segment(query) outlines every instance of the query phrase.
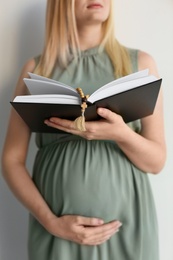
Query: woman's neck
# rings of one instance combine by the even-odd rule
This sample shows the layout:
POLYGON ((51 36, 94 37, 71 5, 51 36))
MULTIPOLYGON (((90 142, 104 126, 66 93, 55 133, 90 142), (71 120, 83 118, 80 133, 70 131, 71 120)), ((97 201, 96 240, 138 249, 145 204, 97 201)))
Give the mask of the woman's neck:
POLYGON ((79 41, 80 49, 83 50, 89 49, 97 46, 101 43, 102 37, 102 30, 101 26, 88 26, 80 28, 78 30, 79 41))

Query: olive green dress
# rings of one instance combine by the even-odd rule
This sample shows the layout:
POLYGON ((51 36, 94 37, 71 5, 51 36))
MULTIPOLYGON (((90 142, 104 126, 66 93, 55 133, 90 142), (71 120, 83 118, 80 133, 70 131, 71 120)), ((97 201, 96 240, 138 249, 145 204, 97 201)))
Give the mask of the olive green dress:
MULTIPOLYGON (((102 219, 107 222, 117 219, 123 223, 123 225, 118 233, 114 235, 106 242, 98 246, 90 246, 80 245, 51 235, 43 228, 33 216, 30 216, 29 229, 29 238, 28 242, 29 250, 29 260, 158 260, 158 245, 157 222, 154 202, 149 182, 148 175, 140 170, 131 163, 125 155, 113 141, 99 141, 95 140, 89 141, 74 135, 64 133, 48 134, 36 134, 36 142, 39 149, 35 161, 33 173, 33 180, 52 211, 58 216, 69 214, 73 214, 91 217, 97 217, 102 219)), ((81 53, 83 54, 76 60, 72 58, 66 70, 62 70, 57 66, 54 70, 52 78, 75 87, 82 87, 84 93, 89 94, 104 84, 114 80, 114 74, 112 65, 108 56, 105 51, 99 52, 97 48, 93 48, 81 53)), ((133 66, 133 71, 137 71, 137 59, 138 51, 129 49, 131 59, 133 66)), ((128 124, 136 132, 140 131, 140 120, 128 124)))

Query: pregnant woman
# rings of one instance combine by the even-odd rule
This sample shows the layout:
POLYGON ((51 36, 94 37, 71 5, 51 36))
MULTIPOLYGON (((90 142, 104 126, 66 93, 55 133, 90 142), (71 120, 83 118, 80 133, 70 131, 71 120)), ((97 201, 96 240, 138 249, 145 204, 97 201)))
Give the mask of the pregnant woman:
MULTIPOLYGON (((57 133, 36 133, 36 142, 38 150, 35 160, 32 177, 31 178, 25 165, 31 132, 15 111, 12 109, 2 159, 4 176, 12 191, 30 212, 28 247, 29 260, 159 260, 157 221, 155 207, 147 173, 157 174, 164 165, 166 152, 164 136, 163 115, 162 92, 160 91, 154 114, 126 125, 121 116, 104 108, 98 108, 97 113, 103 118, 99 121, 85 122, 85 132, 78 129, 73 121, 57 118, 51 118, 43 122, 51 128, 57 129, 57 133)), ((125 47, 120 44, 114 36, 113 5, 113 0, 47 0, 46 33, 44 50, 41 54, 27 61, 23 69, 13 96, 29 94, 22 78, 28 77, 27 72, 31 72, 60 81, 69 85, 82 88, 85 94, 90 94, 103 85, 119 77, 124 76, 136 71, 148 68, 151 73, 158 76, 155 63, 150 55, 142 51, 125 47)))

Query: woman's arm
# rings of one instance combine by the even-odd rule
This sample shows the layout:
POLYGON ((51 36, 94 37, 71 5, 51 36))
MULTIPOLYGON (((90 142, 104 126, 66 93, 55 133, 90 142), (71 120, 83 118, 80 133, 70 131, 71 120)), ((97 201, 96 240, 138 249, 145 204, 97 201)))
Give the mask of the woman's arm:
MULTIPOLYGON (((74 122, 68 120, 64 120, 57 118, 53 118, 45 121, 46 124, 64 131, 79 135, 89 140, 94 139, 106 140, 104 139, 114 140, 118 144, 121 149, 133 164, 144 172, 157 173, 161 170, 164 165, 166 156, 166 148, 164 136, 163 102, 162 91, 160 92, 155 109, 153 115, 146 117, 141 120, 142 125, 142 129, 139 134, 133 131, 128 125, 124 123, 122 117, 114 113, 107 109, 99 108, 97 113, 105 119, 95 122, 86 122, 86 127, 87 131, 81 132, 75 129, 74 122)), ((139 70, 149 68, 150 73, 154 75, 159 76, 158 75, 155 63, 151 56, 143 52, 139 52, 139 70)))
MULTIPOLYGON (((32 213, 45 225, 45 220, 51 216, 50 211, 39 193, 32 180, 25 166, 26 158, 31 134, 29 129, 14 109, 12 109, 11 112, 6 138, 3 151, 2 160, 3 175, 11 189, 18 199, 29 209, 31 209, 32 213)), ((29 71, 33 71, 35 64, 34 60, 29 60, 26 64, 23 69, 20 77, 18 81, 14 96, 19 95, 23 95, 28 94, 25 86, 23 82, 23 77, 28 77, 27 72, 29 71)))
MULTIPOLYGON (((3 151, 2 160, 3 175, 14 194, 31 213, 51 234, 83 244, 94 245, 103 243, 119 230, 121 224, 118 220, 108 224, 104 224, 102 220, 95 218, 87 218, 80 216, 69 216, 57 217, 50 209, 33 182, 25 165, 29 143, 31 134, 29 129, 14 109, 12 109, 10 119, 3 151)), ((26 64, 23 69, 16 88, 15 95, 23 95, 27 94, 27 90, 23 82, 23 77, 28 77, 27 73, 28 71, 32 72, 35 66, 34 60, 29 60, 26 64)))
MULTIPOLYGON (((146 117, 141 120, 142 128, 140 134, 136 134, 128 129, 126 129, 126 134, 124 133, 125 138, 124 138, 118 142, 119 146, 131 161, 138 167, 146 172, 156 173, 160 172, 164 165, 166 157, 166 147, 164 133, 164 123, 163 104, 163 100, 162 89, 161 89, 156 105, 153 115, 146 117)), ((139 52, 138 62, 139 70, 143 70, 144 69, 149 68, 149 73, 159 78, 155 62, 151 56, 144 52, 139 52)))

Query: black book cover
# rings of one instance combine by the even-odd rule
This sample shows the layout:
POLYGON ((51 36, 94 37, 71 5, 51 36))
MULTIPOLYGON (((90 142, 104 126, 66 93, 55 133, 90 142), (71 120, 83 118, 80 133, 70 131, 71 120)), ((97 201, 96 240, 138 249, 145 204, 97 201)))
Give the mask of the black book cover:
MULTIPOLYGON (((96 112, 98 107, 102 107, 107 108, 114 112, 121 115, 126 123, 151 115, 154 111, 155 106, 160 88, 162 79, 159 79, 155 81, 129 90, 97 101, 93 104, 89 103, 87 108, 85 114, 86 121, 91 121, 100 119, 96 112)), ((26 103, 10 102, 15 109, 29 127, 32 132, 36 132, 55 133, 60 130, 49 127, 44 124, 44 120, 53 117, 58 117, 66 119, 74 120, 81 115, 81 109, 80 105, 55 104, 39 103, 26 103)))

